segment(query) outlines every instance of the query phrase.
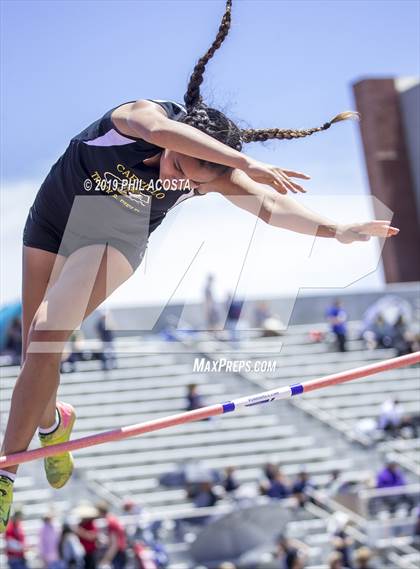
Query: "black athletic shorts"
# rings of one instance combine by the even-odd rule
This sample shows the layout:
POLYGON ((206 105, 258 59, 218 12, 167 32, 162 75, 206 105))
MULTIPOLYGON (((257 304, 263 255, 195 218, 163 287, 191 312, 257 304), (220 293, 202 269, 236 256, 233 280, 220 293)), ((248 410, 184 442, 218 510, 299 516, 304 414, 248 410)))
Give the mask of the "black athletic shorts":
POLYGON ((38 248, 68 257, 71 253, 84 246, 95 244, 107 244, 114 247, 124 254, 135 272, 144 256, 148 244, 149 226, 149 216, 146 209, 142 217, 129 211, 124 208, 109 195, 93 196, 75 196, 71 210, 65 226, 61 226, 55 222, 59 215, 54 219, 51 203, 47 209, 42 206, 42 200, 35 200, 29 211, 23 231, 23 245, 38 248))

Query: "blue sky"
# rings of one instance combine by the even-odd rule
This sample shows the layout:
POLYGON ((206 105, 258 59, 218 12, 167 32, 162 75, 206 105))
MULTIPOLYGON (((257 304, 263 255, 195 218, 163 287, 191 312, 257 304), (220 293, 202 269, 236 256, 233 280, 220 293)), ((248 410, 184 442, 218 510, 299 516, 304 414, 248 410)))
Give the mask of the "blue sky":
MULTIPOLYGON (((64 150, 70 138, 113 106, 138 98, 167 98, 182 101, 188 77, 197 58, 207 49, 214 37, 224 8, 224 0, 116 1, 2 1, 2 25, 1 125, 3 198, 7 207, 9 241, 18 241, 23 209, 29 207, 39 185, 53 163, 64 150)), ((224 110, 242 126, 296 128, 319 126, 339 112, 355 108, 351 84, 365 77, 419 76, 419 2, 413 0, 329 1, 235 0, 233 10, 233 24, 229 37, 209 65, 203 89, 207 101, 224 110)), ((299 140, 246 145, 245 151, 253 156, 289 169, 298 169, 313 177, 305 186, 312 197, 330 195, 366 195, 368 190, 358 125, 351 120, 333 126, 330 130, 299 140)), ((211 197, 215 213, 224 205, 211 197)), ((382 278, 378 271, 374 283, 379 284, 382 278)))

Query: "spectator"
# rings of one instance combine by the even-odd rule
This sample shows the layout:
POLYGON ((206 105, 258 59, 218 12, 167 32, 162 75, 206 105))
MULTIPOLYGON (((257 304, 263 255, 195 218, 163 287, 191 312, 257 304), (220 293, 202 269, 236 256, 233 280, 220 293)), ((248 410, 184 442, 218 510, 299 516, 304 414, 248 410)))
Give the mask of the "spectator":
POLYGON ((394 324, 392 328, 392 344, 394 348, 397 352, 397 356, 405 355, 412 352, 413 337, 410 335, 408 327, 402 314, 398 318, 394 324))
MULTIPOLYGON (((159 531, 162 525, 162 521, 158 520, 151 522, 148 512, 143 508, 133 502, 130 498, 125 498, 123 505, 124 512, 134 517, 134 520, 124 524, 127 537, 128 545, 135 548, 137 544, 149 547, 152 554, 153 560, 158 568, 165 567, 169 561, 168 555, 163 544, 158 541, 158 537, 159 531)), ((143 549, 142 553, 137 547, 136 552, 140 557, 150 553, 143 549)))
POLYGON ((223 483, 223 486, 226 492, 229 493, 233 492, 238 489, 240 485, 235 476, 235 467, 231 466, 228 466, 225 471, 225 475, 223 483))
POLYGON ((79 329, 72 331, 68 342, 68 346, 63 354, 63 358, 60 369, 61 373, 70 372, 74 372, 76 369, 76 362, 86 360, 91 358, 91 354, 84 349, 84 336, 83 332, 79 329))
POLYGON ((61 566, 58 547, 59 543, 59 532, 54 523, 54 517, 51 512, 44 515, 43 519, 43 523, 39 532, 39 555, 44 565, 45 569, 59 569, 61 566))
POLYGON ((343 564, 343 558, 340 552, 335 551, 329 556, 328 561, 328 569, 350 569, 343 564))
POLYGON ((283 474, 279 468, 276 474, 269 487, 266 493, 269 497, 277 499, 282 499, 287 498, 290 494, 290 487, 289 483, 287 479, 283 474))
POLYGON ((307 555, 307 548, 301 543, 295 540, 291 540, 281 534, 277 539, 276 546, 277 544, 276 558, 280 563, 277 569, 303 569, 307 555))
MULTIPOLYGON (((213 482, 209 479, 206 479, 201 481, 187 486, 186 491, 188 499, 192 500, 196 508, 210 508, 214 506, 221 497, 215 491, 213 482)), ((197 517, 190 517, 186 519, 179 517, 175 520, 175 535, 178 540, 184 540, 185 527, 191 524, 198 525, 204 525, 211 519, 211 515, 201 515, 197 517)))
POLYGON ((75 529, 75 533, 79 538, 81 544, 84 550, 84 569, 96 569, 97 539, 98 541, 98 529, 95 523, 95 518, 97 518, 99 514, 96 508, 90 505, 82 505, 75 510, 74 514, 79 517, 80 521, 78 525, 75 529))
POLYGON ((214 279, 214 275, 208 274, 206 284, 204 290, 204 302, 205 320, 208 330, 214 331, 218 327, 219 321, 219 316, 218 312, 214 298, 213 289, 214 279))
POLYGON ((187 388, 187 402, 186 411, 190 411, 201 408, 205 406, 201 396, 199 395, 198 391, 197 384, 189 384, 187 388))
POLYGON ((328 528, 332 535, 332 544, 335 552, 339 554, 342 567, 351 568, 351 552, 353 544, 353 539, 348 535, 349 519, 345 513, 339 511, 333 514, 328 528))
POLYGON ((339 483, 341 474, 339 470, 335 469, 330 472, 329 478, 326 484, 325 485, 325 489, 327 490, 331 490, 331 492, 335 492, 335 490, 337 487, 339 483))
POLYGON ((325 490, 328 495, 332 497, 334 496, 347 494, 353 494, 359 482, 355 480, 343 473, 341 473, 337 470, 333 470, 330 475, 330 478, 325 485, 325 490))
POLYGON ((382 404, 379 419, 379 428, 384 431, 393 435, 398 432, 402 421, 403 411, 402 407, 399 402, 397 398, 389 398, 382 404))
POLYGON ((199 484, 197 492, 193 496, 194 505, 197 507, 212 507, 216 504, 220 497, 215 493, 212 482, 208 481, 204 481, 199 484))
POLYGON ((263 328, 265 321, 271 317, 271 313, 267 303, 263 301, 261 301, 255 306, 253 318, 255 327, 258 328, 263 328))
POLYGON ((259 490, 261 495, 267 495, 267 492, 275 478, 278 471, 278 466, 271 462, 265 464, 263 468, 263 477, 261 481, 260 479, 259 486, 259 490))
POLYGON ((16 509, 7 526, 5 535, 6 547, 6 553, 10 569, 27 569, 27 564, 25 555, 26 551, 25 536, 22 521, 23 515, 22 510, 16 509))
POLYGON ((226 324, 226 328, 229 332, 231 342, 239 341, 239 334, 237 330, 237 326, 239 321, 243 305, 243 301, 239 300, 236 300, 232 294, 228 292, 226 299, 226 307, 227 313, 226 324))
POLYGON ((384 348, 388 348, 392 347, 393 339, 393 331, 392 327, 385 319, 380 312, 364 333, 363 335, 369 349, 384 348))
POLYGON ((376 569, 376 567, 370 563, 373 556, 372 552, 369 548, 365 547, 360 547, 362 548, 357 549, 355 553, 354 561, 355 561, 354 569, 376 569))
POLYGON ((261 329, 261 337, 274 337, 281 336, 284 331, 285 327, 283 323, 277 315, 272 314, 266 302, 261 302, 256 305, 253 317, 255 327, 261 329))
POLYGON ((124 526, 128 544, 131 545, 138 539, 142 537, 148 525, 147 514, 145 516, 142 508, 129 498, 125 498, 123 504, 123 512, 131 517, 129 521, 124 518, 124 526))
POLYGON ((96 331, 98 336, 102 343, 102 347, 99 356, 104 370, 110 370, 116 367, 116 361, 114 344, 115 334, 114 335, 115 324, 112 319, 110 314, 102 313, 99 317, 96 326, 96 331))
POLYGON ((102 502, 97 505, 99 517, 103 517, 106 522, 106 530, 108 541, 107 548, 102 557, 99 564, 110 565, 115 569, 124 569, 127 561, 126 549, 127 547, 127 541, 124 527, 117 517, 113 515, 109 512, 109 508, 108 503, 102 502))
POLYGON ((12 365, 20 365, 21 361, 22 343, 22 325, 20 316, 15 316, 12 320, 7 331, 5 342, 4 349, 6 353, 10 354, 12 361, 12 365))
POLYGON ((308 492, 314 488, 313 484, 310 480, 308 473, 306 471, 302 471, 298 473, 296 481, 292 484, 292 493, 296 498, 302 507, 308 499, 308 492))
POLYGON ((378 473, 377 478, 377 482, 376 486, 379 490, 379 488, 393 488, 406 485, 406 481, 404 476, 396 461, 392 459, 389 459, 385 467, 378 473))
POLYGON ((69 526, 71 525, 65 523, 62 527, 62 530, 58 546, 59 555, 61 560, 64 565, 64 569, 83 569, 85 562, 85 550, 79 538, 74 530, 69 526))
POLYGON ((416 422, 413 417, 404 413, 404 409, 403 407, 397 398, 391 399, 385 401, 382 405, 378 423, 379 428, 391 436, 396 437, 400 436, 417 438, 417 427, 416 422))
POLYGON ((274 480, 277 474, 279 469, 278 466, 273 463, 269 462, 271 463, 266 463, 263 469, 264 474, 267 479, 271 482, 274 480))
MULTIPOLYGON (((378 489, 397 489, 406 485, 406 480, 397 462, 393 459, 388 459, 385 467, 377 474, 376 487, 378 489)), ((374 508, 375 506, 375 502, 384 503, 391 513, 395 512, 399 506, 405 503, 409 508, 413 507, 412 499, 407 495, 406 496, 403 492, 392 495, 388 495, 379 497, 374 502, 374 508)))
POLYGON ((337 299, 336 299, 331 306, 327 309, 326 313, 326 317, 330 325, 330 329, 333 333, 335 335, 339 351, 342 352, 346 352, 347 327, 346 323, 348 318, 346 312, 342 306, 341 302, 337 299))

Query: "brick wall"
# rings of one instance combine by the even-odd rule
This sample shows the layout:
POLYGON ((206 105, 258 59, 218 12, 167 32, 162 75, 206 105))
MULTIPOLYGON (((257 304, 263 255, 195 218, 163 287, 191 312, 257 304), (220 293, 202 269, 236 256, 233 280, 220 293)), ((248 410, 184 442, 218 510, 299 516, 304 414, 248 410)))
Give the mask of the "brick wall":
MULTIPOLYGON (((404 135, 399 96, 392 78, 386 79, 365 79, 355 83, 353 87, 357 109, 361 115, 360 129, 371 193, 395 213, 391 224, 400 228, 399 235, 387 241, 383 249, 383 260, 386 283, 420 281, 420 229, 417 221, 415 191, 404 135)), ((378 210, 375 215, 381 216, 378 210)))

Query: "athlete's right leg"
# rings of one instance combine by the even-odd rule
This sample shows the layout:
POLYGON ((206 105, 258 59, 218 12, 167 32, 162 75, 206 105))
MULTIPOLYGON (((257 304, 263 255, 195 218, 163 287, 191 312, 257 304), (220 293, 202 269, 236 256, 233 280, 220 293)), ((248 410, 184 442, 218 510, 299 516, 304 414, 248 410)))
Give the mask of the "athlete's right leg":
MULTIPOLYGON (((26 450, 40 422, 46 407, 55 393, 61 356, 65 343, 74 329, 78 328, 85 317, 100 304, 119 286, 132 275, 133 269, 122 253, 112 247, 108 247, 101 260, 102 245, 91 245, 77 250, 67 259, 56 281, 47 292, 35 315, 28 334, 28 346, 26 356, 13 393, 10 412, 1 452, 2 456, 26 450)), ((17 465, 5 468, 10 472, 17 473, 17 465)))

